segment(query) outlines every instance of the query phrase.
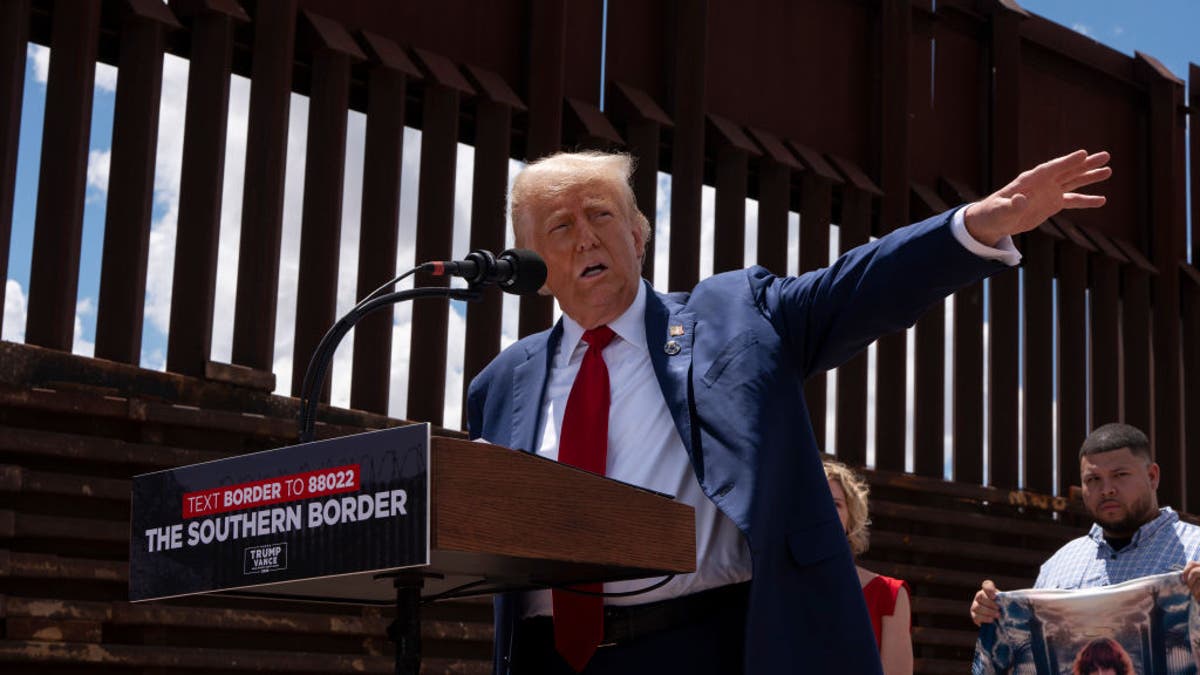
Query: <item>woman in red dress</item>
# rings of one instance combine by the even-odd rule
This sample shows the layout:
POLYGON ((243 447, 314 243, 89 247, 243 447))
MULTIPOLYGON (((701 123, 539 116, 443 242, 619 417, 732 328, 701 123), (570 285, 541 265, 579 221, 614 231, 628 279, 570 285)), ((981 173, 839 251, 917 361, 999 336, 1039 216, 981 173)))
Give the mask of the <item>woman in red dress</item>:
MULTIPOLYGON (((857 570, 873 625, 885 675, 911 675, 913 671, 913 652, 911 638, 911 609, 907 582, 875 573, 858 566, 857 570)), ((856 557, 867 550, 869 538, 869 523, 867 498, 869 489, 865 481, 842 463, 825 458, 824 465, 832 496, 852 551, 856 557)))

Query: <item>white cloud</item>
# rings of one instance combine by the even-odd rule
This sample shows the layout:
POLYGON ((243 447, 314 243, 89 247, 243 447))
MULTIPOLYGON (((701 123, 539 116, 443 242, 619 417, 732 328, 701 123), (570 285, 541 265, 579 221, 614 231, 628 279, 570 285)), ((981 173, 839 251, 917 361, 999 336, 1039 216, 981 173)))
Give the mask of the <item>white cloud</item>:
MULTIPOLYGON (((47 84, 50 59, 50 49, 42 45, 30 43, 27 48, 27 56, 33 60, 33 69, 34 81, 41 84, 47 84)), ((116 88, 118 69, 108 64, 97 62, 95 72, 95 87, 96 91, 114 92, 116 88)))
MULTIPOLYGON (((163 65, 163 77, 159 116, 158 144, 156 151, 156 171, 154 181, 154 208, 162 215, 151 224, 147 271, 146 294, 144 312, 145 321, 144 330, 154 331, 165 336, 168 331, 172 290, 179 192, 188 73, 188 61, 171 55, 165 55, 163 65)), ((144 351, 142 367, 152 367, 145 361, 144 351)), ((144 336, 143 344, 150 341, 144 336)))
POLYGON ((657 175, 656 212, 653 238, 652 242, 655 254, 654 263, 654 287, 661 291, 668 290, 669 260, 669 247, 671 226, 670 213, 670 201, 672 182, 672 177, 668 174, 660 171, 657 175))
POLYGON ((117 68, 108 64, 97 62, 95 73, 95 87, 96 91, 109 92, 115 92, 117 81, 117 68))
POLYGON ((111 154, 111 150, 98 150, 94 149, 89 152, 87 172, 87 187, 95 189, 102 193, 106 192, 109 183, 111 154))
POLYGON ((27 56, 33 60, 34 76, 35 82, 44 84, 48 81, 49 59, 49 49, 44 46, 30 43, 27 49, 27 56))
POLYGON ((95 344, 83 338, 82 317, 95 317, 95 304, 90 297, 84 297, 77 302, 73 328, 73 343, 71 351, 75 354, 90 357, 94 356, 95 344))
POLYGON ((1073 23, 1071 27, 1074 31, 1090 37, 1092 36, 1092 30, 1090 26, 1085 25, 1081 23, 1073 23))
POLYGON ((27 311, 27 298, 19 282, 8 278, 5 289, 3 323, 0 339, 15 342, 24 342, 27 311))
POLYGON ((1124 34, 1125 30, 1123 26, 1118 25, 1113 27, 1113 34, 1119 36, 1124 34))

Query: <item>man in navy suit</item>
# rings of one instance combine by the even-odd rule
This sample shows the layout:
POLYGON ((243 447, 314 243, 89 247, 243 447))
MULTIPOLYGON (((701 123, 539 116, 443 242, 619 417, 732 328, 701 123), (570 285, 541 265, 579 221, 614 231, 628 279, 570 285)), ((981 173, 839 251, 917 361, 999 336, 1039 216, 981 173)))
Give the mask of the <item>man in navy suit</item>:
MULTIPOLYGON (((650 229, 630 190, 631 158, 600 153, 558 154, 530 165, 515 180, 510 201, 517 245, 537 251, 548 264, 545 291, 554 295, 565 315, 552 329, 523 339, 503 352, 471 383, 468 398, 471 437, 556 459, 571 429, 563 421, 581 366, 593 373, 586 354, 599 333, 608 392, 606 475, 670 494, 696 508, 697 570, 645 595, 605 599, 602 636, 582 650, 563 646, 570 611, 551 619, 559 599, 546 591, 501 597, 496 606, 496 671, 504 674, 549 673, 880 673, 879 656, 850 553, 830 496, 802 392, 805 378, 843 363, 881 335, 909 327, 930 304, 1019 260, 1010 236, 1032 229, 1063 208, 1098 208, 1105 199, 1073 191, 1109 177, 1108 154, 1080 151, 1037 166, 981 201, 915 224, 848 252, 829 268, 794 277, 779 277, 760 267, 709 277, 688 293, 658 294, 639 275, 650 229)), ((607 592, 630 590, 646 583, 606 584, 607 592)))

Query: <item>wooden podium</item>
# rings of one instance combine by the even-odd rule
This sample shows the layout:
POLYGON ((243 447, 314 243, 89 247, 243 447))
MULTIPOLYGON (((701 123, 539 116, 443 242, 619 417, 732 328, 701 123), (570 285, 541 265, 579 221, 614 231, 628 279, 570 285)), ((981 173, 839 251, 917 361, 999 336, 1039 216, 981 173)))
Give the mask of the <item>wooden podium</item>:
POLYGON ((140 601, 216 591, 258 597, 396 605, 398 617, 388 634, 397 644, 398 672, 416 672, 419 665, 419 603, 441 598, 688 573, 695 569, 694 509, 665 496, 525 453, 483 443, 429 436, 427 424, 314 442, 136 477, 134 481, 130 566, 130 599, 140 601), (308 493, 281 494, 279 486, 298 485, 355 472, 354 482, 308 493), (383 509, 397 500, 398 485, 408 486, 407 513, 383 509), (353 519, 319 523, 321 514, 359 508, 353 519), (415 562, 398 563, 388 554, 401 548, 415 550, 415 562))
MULTIPOLYGON (((461 596, 597 581, 614 581, 692 572, 695 568, 694 509, 665 496, 533 455, 493 445, 433 436, 431 443, 430 565, 411 569, 424 577, 423 596, 461 596)), ((298 581, 256 587, 248 594, 392 604, 396 596, 391 582, 376 572, 298 581)))

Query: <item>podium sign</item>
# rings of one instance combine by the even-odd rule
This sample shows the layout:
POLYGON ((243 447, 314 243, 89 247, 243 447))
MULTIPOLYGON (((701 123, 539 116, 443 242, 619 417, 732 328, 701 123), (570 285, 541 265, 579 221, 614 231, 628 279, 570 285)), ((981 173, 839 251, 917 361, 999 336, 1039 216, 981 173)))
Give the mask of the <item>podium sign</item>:
POLYGON ((296 581, 303 597, 320 597, 320 579, 351 575, 370 577, 382 572, 430 564, 430 428, 426 423, 287 447, 134 477, 132 491, 130 570, 130 600, 137 601, 236 589, 286 595, 296 581))

